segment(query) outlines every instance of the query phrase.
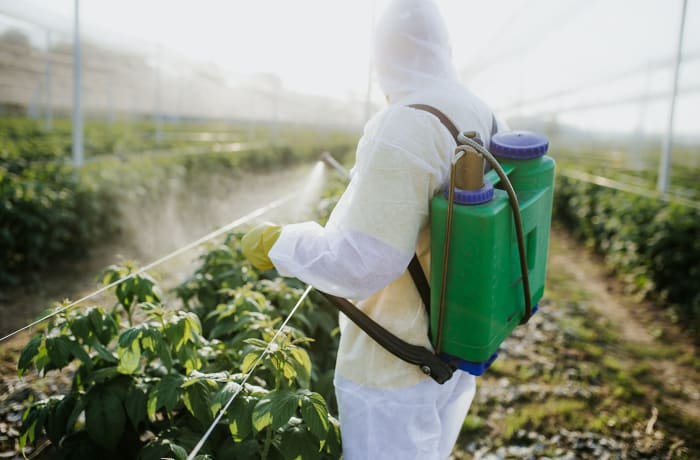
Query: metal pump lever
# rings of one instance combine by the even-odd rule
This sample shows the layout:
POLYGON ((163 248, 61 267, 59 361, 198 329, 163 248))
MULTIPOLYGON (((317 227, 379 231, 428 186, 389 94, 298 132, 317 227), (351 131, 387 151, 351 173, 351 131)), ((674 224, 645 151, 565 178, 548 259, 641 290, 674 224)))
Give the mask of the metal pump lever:
POLYGON ((326 164, 331 167, 343 177, 348 180, 350 179, 350 175, 348 171, 328 152, 323 152, 320 159, 326 164))

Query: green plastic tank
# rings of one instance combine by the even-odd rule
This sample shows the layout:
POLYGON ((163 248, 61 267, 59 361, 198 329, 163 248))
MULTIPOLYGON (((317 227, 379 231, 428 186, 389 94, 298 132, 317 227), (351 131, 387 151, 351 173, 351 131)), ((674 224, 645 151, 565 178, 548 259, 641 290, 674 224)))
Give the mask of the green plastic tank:
MULTIPOLYGON (((453 212, 447 272, 441 344, 436 343, 443 272, 443 260, 448 203, 446 191, 435 196, 431 203, 431 340, 443 358, 457 367, 475 375, 481 375, 496 357, 498 348, 524 316, 526 310, 515 226, 510 202, 497 174, 492 169, 486 175, 480 190, 456 190, 453 212)), ((544 136, 526 131, 516 131, 496 134, 492 139, 489 150, 499 161, 515 190, 521 215, 533 312, 544 291, 550 229, 555 166, 553 160, 547 156, 548 142, 544 136)))

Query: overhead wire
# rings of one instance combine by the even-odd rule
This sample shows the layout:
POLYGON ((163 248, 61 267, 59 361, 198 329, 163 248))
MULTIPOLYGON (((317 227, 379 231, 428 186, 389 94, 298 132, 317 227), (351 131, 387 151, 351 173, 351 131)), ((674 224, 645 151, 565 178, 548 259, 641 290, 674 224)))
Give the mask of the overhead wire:
POLYGON ((502 52, 497 54, 493 53, 481 61, 468 66, 462 70, 462 74, 463 78, 468 77, 471 81, 478 75, 498 64, 503 62, 505 58, 508 58, 524 51, 531 50, 544 41, 552 32, 570 24, 572 21, 581 19, 580 12, 585 8, 590 9, 599 1, 597 0, 586 2, 579 2, 576 8, 573 10, 566 6, 560 11, 544 22, 550 26, 538 28, 539 33, 527 39, 514 40, 515 46, 506 49, 502 52))
MULTIPOLYGON (((535 110, 527 112, 534 116, 561 113, 566 113, 596 109, 608 107, 613 107, 627 105, 635 105, 641 102, 645 102, 668 98, 671 93, 668 91, 657 92, 614 99, 591 101, 583 103, 578 103, 549 109, 535 110)), ((689 85, 678 89, 678 94, 696 94, 700 92, 700 85, 689 85)))
POLYGON ((681 197, 676 196, 667 192, 663 193, 640 186, 628 184, 604 177, 591 174, 576 170, 566 169, 561 169, 556 173, 562 176, 575 180, 611 189, 633 194, 644 197, 658 199, 665 202, 672 203, 676 203, 693 209, 700 210, 700 202, 681 197))
MULTIPOLYGON (((528 99, 506 106, 497 107, 495 110, 499 112, 507 111, 519 108, 524 105, 529 105, 536 104, 563 97, 571 96, 571 94, 596 87, 607 83, 616 81, 635 76, 641 73, 655 71, 669 67, 674 64, 674 58, 669 57, 661 59, 654 60, 643 66, 637 66, 613 73, 581 83, 528 99)), ((683 57, 683 62, 689 62, 700 58, 700 49, 689 53, 685 53, 683 57)))

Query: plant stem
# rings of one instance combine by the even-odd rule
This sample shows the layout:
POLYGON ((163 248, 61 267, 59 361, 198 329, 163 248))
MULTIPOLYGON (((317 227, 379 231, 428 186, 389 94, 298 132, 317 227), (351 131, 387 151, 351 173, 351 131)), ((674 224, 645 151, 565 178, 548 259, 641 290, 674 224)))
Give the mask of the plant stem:
POLYGON ((272 441, 272 429, 268 427, 266 434, 265 445, 264 443, 263 451, 261 456, 261 460, 267 460, 267 458, 272 441))

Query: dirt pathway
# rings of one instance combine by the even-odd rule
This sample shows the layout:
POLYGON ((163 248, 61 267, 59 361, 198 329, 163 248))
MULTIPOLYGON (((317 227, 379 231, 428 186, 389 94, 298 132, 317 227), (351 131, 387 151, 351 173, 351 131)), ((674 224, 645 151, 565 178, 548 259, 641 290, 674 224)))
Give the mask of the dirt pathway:
POLYGON ((550 270, 561 271, 571 276, 576 282, 589 296, 591 308, 606 318, 619 329, 620 339, 628 348, 640 347, 644 349, 662 347, 670 342, 679 353, 669 357, 661 356, 654 360, 654 366, 659 373, 665 389, 663 398, 685 414, 700 421, 700 374, 696 368, 678 362, 679 356, 695 354, 695 347, 684 333, 668 321, 653 303, 636 299, 635 296, 626 295, 618 280, 607 272, 601 259, 593 256, 576 242, 563 230, 555 229, 553 233, 553 250, 550 259, 550 270), (679 394, 686 396, 682 399, 675 396, 679 394), (687 405, 688 399, 693 403, 687 405))
POLYGON ((634 317, 633 310, 639 305, 632 305, 621 298, 619 291, 614 293, 614 286, 620 283, 606 272, 600 260, 596 260, 586 251, 581 248, 579 243, 574 242, 563 230, 554 229, 552 236, 555 240, 552 253, 549 259, 549 270, 563 271, 574 279, 579 286, 590 295, 591 304, 600 314, 604 315, 620 328, 621 337, 627 341, 649 344, 655 340, 652 334, 634 317))

